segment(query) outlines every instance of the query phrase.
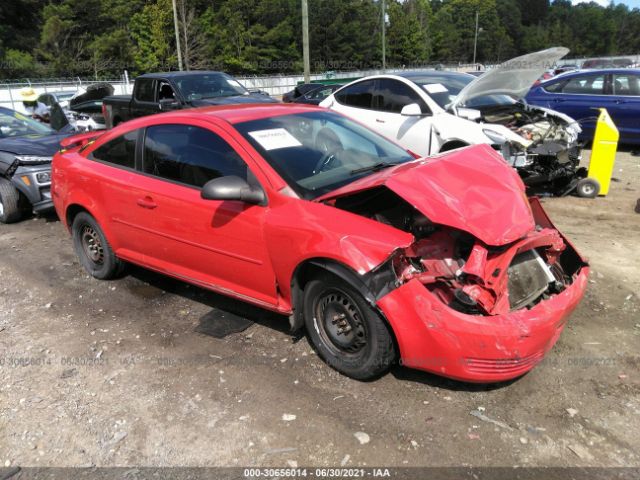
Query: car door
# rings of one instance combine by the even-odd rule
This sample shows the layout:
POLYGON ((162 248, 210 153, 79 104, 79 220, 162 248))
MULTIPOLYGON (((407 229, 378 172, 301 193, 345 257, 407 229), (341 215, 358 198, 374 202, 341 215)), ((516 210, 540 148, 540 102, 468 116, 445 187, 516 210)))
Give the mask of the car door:
POLYGON ((640 123, 638 120, 640 117, 640 74, 632 72, 614 73, 612 80, 612 106, 609 112, 621 135, 620 142, 636 143, 640 143, 640 123))
POLYGON ((255 184, 257 180, 245 161, 236 149, 237 145, 226 133, 209 125, 181 124, 163 124, 148 127, 145 132, 142 149, 141 174, 136 183, 139 198, 131 207, 140 211, 137 228, 149 234, 152 239, 145 248, 145 264, 157 270, 170 272, 177 277, 242 297, 249 297, 265 305, 277 305, 276 284, 264 238, 263 227, 267 207, 235 201, 214 201, 201 199, 201 188, 207 181, 221 176, 235 175, 255 184))
POLYGON ((359 81, 336 92, 334 96, 335 100, 330 108, 350 117, 377 131, 375 117, 375 113, 372 109, 372 101, 375 83, 374 79, 359 81))
POLYGON ((375 83, 372 101, 372 107, 377 131, 407 149, 424 157, 431 153, 431 141, 433 137, 430 133, 432 125, 433 115, 426 103, 416 91, 408 84, 396 79, 380 78, 375 83), (418 104, 423 115, 415 115, 407 116, 400 113, 403 108, 410 104, 418 104))
POLYGON ((109 223, 104 227, 110 234, 110 241, 118 256, 131 261, 144 263, 145 247, 152 239, 147 231, 135 227, 139 224, 139 216, 142 212, 138 205, 139 199, 144 198, 143 192, 137 189, 136 155, 142 130, 132 130, 101 145, 88 154, 87 158, 95 163, 80 180, 86 181, 97 203, 104 210, 105 218, 100 220, 109 223), (90 174, 91 178, 84 179, 90 174))

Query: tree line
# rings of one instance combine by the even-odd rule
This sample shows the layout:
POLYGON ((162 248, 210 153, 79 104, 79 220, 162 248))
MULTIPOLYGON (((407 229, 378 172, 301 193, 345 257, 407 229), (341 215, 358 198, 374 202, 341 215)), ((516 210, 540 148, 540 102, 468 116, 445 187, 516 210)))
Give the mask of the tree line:
MULTIPOLYGON (((388 67, 412 67, 442 63, 469 63, 473 58, 476 12, 478 16, 477 61, 483 63, 503 61, 521 54, 557 45, 570 47, 572 57, 636 54, 640 49, 640 11, 621 4, 603 7, 593 2, 574 5, 567 0, 385 0, 386 62, 388 67)), ((172 0, 12 0, 0 3, 0 78, 82 77, 99 79, 117 77, 126 69, 133 75, 145 72, 178 69, 172 0)), ((186 69, 219 69, 234 74, 268 74, 302 71, 301 0, 176 0, 182 58, 186 69)), ((308 0, 311 68, 314 72, 376 68, 382 66, 382 0, 308 0)))

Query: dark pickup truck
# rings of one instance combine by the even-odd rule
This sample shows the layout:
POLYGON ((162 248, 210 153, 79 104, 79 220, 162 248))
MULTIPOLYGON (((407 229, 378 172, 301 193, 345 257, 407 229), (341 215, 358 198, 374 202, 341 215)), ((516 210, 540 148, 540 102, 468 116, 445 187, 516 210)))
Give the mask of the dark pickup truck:
POLYGON ((214 105, 249 103, 278 103, 278 101, 262 93, 252 92, 248 90, 232 77, 222 72, 206 71, 182 71, 177 72, 145 74, 135 79, 133 95, 120 95, 108 96, 103 99, 103 111, 107 128, 111 128, 124 121, 139 117, 172 110, 214 105))

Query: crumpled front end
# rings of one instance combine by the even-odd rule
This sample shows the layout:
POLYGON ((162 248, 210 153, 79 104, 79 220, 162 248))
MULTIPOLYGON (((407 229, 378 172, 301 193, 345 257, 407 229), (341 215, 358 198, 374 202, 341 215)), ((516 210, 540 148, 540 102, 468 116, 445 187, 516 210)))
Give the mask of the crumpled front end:
POLYGON ((377 304, 392 326, 397 340, 403 365, 461 380, 476 382, 491 382, 507 380, 522 375, 538 364, 558 339, 568 317, 578 304, 586 288, 589 267, 567 240, 554 228, 537 200, 532 198, 531 205, 537 227, 521 239, 500 247, 489 246, 467 234, 453 229, 440 228, 432 234, 417 240, 410 247, 397 252, 385 266, 394 270, 396 280, 395 288, 377 300, 377 304))
POLYGON ((484 124, 484 132, 491 141, 493 146, 509 164, 517 170, 530 193, 549 193, 561 196, 571 191, 579 179, 578 167, 581 159, 578 139, 581 129, 577 122, 563 114, 539 107, 531 107, 518 103, 508 106, 502 106, 483 108, 479 121, 484 124))

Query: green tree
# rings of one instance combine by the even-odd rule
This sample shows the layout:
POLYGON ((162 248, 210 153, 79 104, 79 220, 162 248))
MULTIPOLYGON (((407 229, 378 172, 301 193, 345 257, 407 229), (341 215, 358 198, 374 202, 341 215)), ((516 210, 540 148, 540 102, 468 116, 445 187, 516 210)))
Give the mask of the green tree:
POLYGON ((430 58, 432 41, 430 31, 433 15, 429 3, 425 0, 408 0, 401 2, 395 0, 390 2, 388 11, 389 23, 387 36, 389 64, 397 66, 421 65, 426 63, 430 58))
POLYGON ((145 5, 142 10, 132 16, 129 26, 135 45, 133 58, 138 71, 143 72, 177 69, 177 58, 175 54, 175 37, 174 32, 171 0, 158 0, 153 3, 145 5))

